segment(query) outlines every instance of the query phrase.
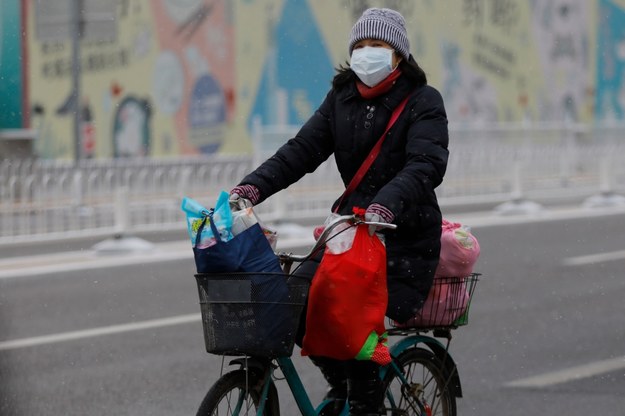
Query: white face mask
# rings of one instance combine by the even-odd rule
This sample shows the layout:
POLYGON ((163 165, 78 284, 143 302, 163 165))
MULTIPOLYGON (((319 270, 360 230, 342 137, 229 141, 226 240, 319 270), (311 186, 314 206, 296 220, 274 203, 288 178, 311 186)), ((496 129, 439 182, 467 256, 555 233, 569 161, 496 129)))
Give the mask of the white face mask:
POLYGON ((350 67, 364 84, 370 87, 374 87, 392 73, 394 69, 392 65, 393 50, 383 47, 371 47, 367 46, 362 48, 354 49, 351 56, 350 67))

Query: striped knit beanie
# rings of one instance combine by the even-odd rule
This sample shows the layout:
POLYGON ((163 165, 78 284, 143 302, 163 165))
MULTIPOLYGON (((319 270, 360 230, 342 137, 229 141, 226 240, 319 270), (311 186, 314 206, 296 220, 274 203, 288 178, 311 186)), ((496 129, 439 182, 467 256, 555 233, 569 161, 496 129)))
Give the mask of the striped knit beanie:
POLYGON ((405 25, 405 20, 401 14, 391 9, 385 8, 370 8, 365 10, 360 18, 354 25, 350 34, 349 49, 350 57, 356 43, 364 39, 375 39, 384 41, 390 45, 405 59, 409 60, 409 42, 405 25))

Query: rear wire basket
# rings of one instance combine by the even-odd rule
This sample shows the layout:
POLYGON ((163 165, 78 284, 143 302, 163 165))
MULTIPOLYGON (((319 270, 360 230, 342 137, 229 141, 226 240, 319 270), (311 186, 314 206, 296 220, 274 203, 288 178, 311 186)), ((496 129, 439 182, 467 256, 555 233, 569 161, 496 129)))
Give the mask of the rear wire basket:
POLYGON ((220 273, 218 274, 196 274, 205 344, 207 352, 220 355, 268 357, 288 356, 292 354, 293 348, 301 313, 306 301, 309 286, 300 282, 296 285, 287 283, 285 273, 220 273))
POLYGON ((402 324, 392 321, 391 326, 397 328, 415 328, 424 330, 431 329, 447 328, 451 329, 468 324, 470 306, 473 296, 480 274, 475 273, 464 277, 435 277, 432 287, 426 300, 421 310, 417 313, 415 317, 402 324))

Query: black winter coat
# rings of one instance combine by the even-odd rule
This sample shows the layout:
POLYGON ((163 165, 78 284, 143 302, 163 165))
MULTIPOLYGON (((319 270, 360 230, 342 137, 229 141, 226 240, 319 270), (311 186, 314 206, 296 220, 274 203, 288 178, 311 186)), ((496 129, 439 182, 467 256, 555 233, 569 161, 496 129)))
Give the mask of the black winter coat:
POLYGON ((241 184, 252 184, 259 188, 261 201, 294 183, 307 173, 311 173, 333 153, 343 182, 347 185, 384 131, 394 108, 410 93, 410 98, 404 110, 388 134, 378 156, 356 190, 343 202, 339 212, 351 215, 353 206, 365 208, 372 203, 378 203, 390 209, 395 215, 396 230, 385 231, 388 263, 387 267, 389 298, 388 316, 400 322, 407 320, 422 306, 432 283, 440 252, 441 215, 434 189, 442 182, 448 159, 448 133, 446 113, 441 95, 432 86, 413 87, 405 77, 400 77, 389 92, 369 100, 362 98, 353 82, 339 90, 331 89, 322 104, 295 136, 286 143, 269 159, 242 180, 241 184))

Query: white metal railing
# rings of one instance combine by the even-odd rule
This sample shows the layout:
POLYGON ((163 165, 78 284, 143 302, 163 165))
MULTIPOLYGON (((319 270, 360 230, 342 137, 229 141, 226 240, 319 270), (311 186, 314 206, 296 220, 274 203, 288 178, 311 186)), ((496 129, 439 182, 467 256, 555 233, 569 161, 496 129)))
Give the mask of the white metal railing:
MULTIPOLYGON (((219 191, 231 189, 241 178, 285 141, 296 134, 297 128, 290 126, 270 126, 262 128, 257 124, 254 130, 254 155, 158 159, 83 160, 77 167, 70 161, 22 160, 4 160, 0 162, 0 243, 101 234, 130 233, 142 230, 165 230, 185 227, 180 204, 182 196, 189 196, 209 206, 215 201, 219 191)), ((485 126, 450 126, 450 158, 444 183, 437 191, 442 205, 505 201, 513 199, 540 199, 548 197, 577 196, 582 197, 611 192, 625 193, 625 165, 618 160, 625 152, 625 137, 619 136, 624 126, 598 127, 579 125, 489 125, 485 126)), ((344 188, 331 158, 312 174, 258 206, 258 214, 267 221, 292 221, 324 217, 344 188)))

